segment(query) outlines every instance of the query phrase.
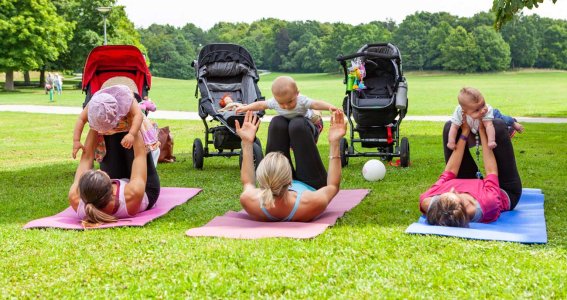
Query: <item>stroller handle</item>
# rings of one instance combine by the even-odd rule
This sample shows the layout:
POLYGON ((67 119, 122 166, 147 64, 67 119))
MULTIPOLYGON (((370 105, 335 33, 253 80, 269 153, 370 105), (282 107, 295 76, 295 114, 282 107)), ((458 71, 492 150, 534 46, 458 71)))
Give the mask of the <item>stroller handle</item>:
POLYGON ((398 55, 391 55, 379 53, 376 53, 364 51, 365 52, 361 52, 348 55, 344 56, 340 55, 335 59, 340 62, 341 62, 358 57, 369 57, 374 58, 393 59, 398 58, 398 55))

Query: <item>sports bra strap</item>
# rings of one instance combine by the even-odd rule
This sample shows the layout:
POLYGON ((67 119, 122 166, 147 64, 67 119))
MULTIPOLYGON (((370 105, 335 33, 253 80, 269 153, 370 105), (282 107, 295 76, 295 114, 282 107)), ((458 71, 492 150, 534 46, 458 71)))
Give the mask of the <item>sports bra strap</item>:
POLYGON ((274 217, 268 212, 264 206, 261 206, 261 209, 268 219, 272 221, 282 221, 279 219, 274 217))
POLYGON ((279 219, 271 215, 264 206, 261 206, 261 209, 268 219, 272 221, 285 221, 283 222, 291 221, 297 211, 298 208, 300 203, 301 195, 303 191, 298 191, 297 194, 296 200, 293 208, 289 215, 285 218, 281 219, 279 219))
POLYGON ((298 208, 301 201, 300 202, 302 191, 298 191, 300 192, 297 192, 297 195, 294 206, 290 214, 284 219, 281 221, 291 221, 297 211, 298 208))

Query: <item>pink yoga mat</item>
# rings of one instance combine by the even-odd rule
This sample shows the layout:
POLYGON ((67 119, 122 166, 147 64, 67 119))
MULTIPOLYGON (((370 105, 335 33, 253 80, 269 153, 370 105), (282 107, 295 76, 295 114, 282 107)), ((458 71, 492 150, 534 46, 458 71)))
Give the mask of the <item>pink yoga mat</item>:
POLYGON ((230 211, 222 216, 218 216, 205 225, 201 227, 189 229, 186 233, 189 236, 206 236, 221 237, 241 239, 253 239, 275 237, 302 238, 312 238, 322 233, 327 228, 335 223, 337 219, 343 216, 345 212, 353 208, 360 203, 365 196, 369 193, 369 190, 362 189, 356 190, 342 190, 338 193, 324 212, 314 220, 310 222, 262 222, 251 219, 246 212, 242 211, 238 212, 230 211))
MULTIPOLYGON (((161 188, 160 195, 154 207, 149 210, 140 213, 132 218, 121 219, 115 223, 108 223, 94 228, 94 229, 124 226, 143 226, 149 222, 165 214, 175 207, 186 202, 200 192, 202 189, 190 188, 177 188, 165 187, 161 188)), ((81 220, 72 208, 68 207, 64 211, 53 216, 43 218, 31 221, 24 226, 23 229, 36 228, 43 228, 47 227, 67 229, 76 229, 80 230, 85 229, 81 224, 81 220)))

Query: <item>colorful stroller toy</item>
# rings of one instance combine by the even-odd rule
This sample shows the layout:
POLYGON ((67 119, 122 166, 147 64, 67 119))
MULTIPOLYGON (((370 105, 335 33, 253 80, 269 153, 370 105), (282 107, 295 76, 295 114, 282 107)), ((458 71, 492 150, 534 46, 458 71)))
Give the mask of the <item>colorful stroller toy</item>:
MULTIPOLYGON (((241 125, 244 119, 244 114, 237 115, 235 111, 236 107, 264 99, 257 85, 259 78, 253 59, 247 50, 239 45, 218 43, 205 45, 201 50, 197 59, 191 64, 195 69, 197 80, 197 88, 195 92, 196 98, 200 93, 198 112, 205 127, 205 141, 204 146, 200 138, 195 139, 193 145, 193 167, 199 169, 203 169, 204 157, 220 156, 229 157, 238 155, 242 163, 241 151, 235 151, 241 148, 241 140, 235 130, 235 120, 239 120, 241 125), (208 116, 212 117, 212 121, 219 121, 219 126, 209 128, 207 121, 208 116), (209 145, 213 145, 217 152, 209 151, 209 145)), ((253 146, 254 164, 256 167, 263 157, 261 142, 257 138, 253 146)), ((265 113, 261 111, 256 114, 261 117, 265 113)))
POLYGON ((346 86, 346 95, 343 102, 343 108, 350 124, 350 147, 346 138, 342 138, 340 146, 342 166, 347 166, 349 157, 379 157, 390 162, 395 157, 400 157, 399 163, 401 167, 409 167, 410 151, 409 142, 406 137, 399 139, 399 127, 407 112, 408 103, 407 94, 407 84, 402 72, 402 59, 398 48, 390 43, 366 44, 354 54, 336 57, 344 71, 344 82, 346 86), (360 152, 354 147, 355 143, 360 143, 363 148, 376 148, 377 152, 360 152), (347 67, 347 60, 352 60, 351 65, 347 67), (359 137, 355 139, 355 131, 359 137), (352 117, 356 123, 354 125, 352 117))

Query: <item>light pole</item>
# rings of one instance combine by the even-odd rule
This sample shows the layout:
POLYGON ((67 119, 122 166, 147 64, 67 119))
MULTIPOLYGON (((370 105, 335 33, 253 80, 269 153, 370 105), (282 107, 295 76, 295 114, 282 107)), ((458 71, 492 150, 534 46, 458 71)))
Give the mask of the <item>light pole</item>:
POLYGON ((107 41, 106 24, 106 15, 110 12, 111 8, 112 7, 98 7, 97 10, 98 11, 102 14, 104 22, 104 45, 107 45, 107 41))

